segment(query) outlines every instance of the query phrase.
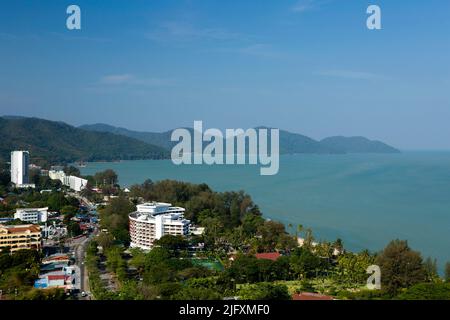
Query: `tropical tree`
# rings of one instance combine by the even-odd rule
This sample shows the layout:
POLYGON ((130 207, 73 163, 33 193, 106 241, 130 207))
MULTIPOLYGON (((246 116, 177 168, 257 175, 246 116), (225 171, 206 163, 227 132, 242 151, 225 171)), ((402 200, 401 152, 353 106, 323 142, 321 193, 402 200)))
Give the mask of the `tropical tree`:
POLYGON ((446 282, 450 282, 450 262, 447 262, 445 268, 445 278, 446 282))
POLYGON ((258 284, 247 286, 239 290, 239 295, 241 299, 246 300, 291 300, 291 295, 289 294, 287 286, 283 285, 279 285, 270 283, 258 283, 258 284))
POLYGON ((376 259, 375 264, 379 266, 381 270, 381 278, 382 286, 389 294, 394 294, 403 288, 408 288, 415 284, 426 281, 426 271, 423 265, 423 261, 420 253, 411 249, 408 245, 407 241, 403 241, 397 239, 390 242, 376 259))
POLYGON ((437 268, 437 259, 433 259, 430 257, 429 257, 425 260, 424 265, 424 267, 426 272, 427 280, 430 282, 434 282, 440 280, 437 268))

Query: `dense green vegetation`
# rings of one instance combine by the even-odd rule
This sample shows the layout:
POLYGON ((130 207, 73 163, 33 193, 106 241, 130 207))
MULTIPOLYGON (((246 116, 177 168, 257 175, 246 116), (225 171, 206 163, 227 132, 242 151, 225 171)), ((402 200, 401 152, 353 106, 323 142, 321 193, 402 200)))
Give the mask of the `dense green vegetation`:
POLYGON ((102 227, 107 229, 113 235, 115 239, 121 242, 125 245, 129 245, 128 218, 128 214, 136 209, 134 205, 125 198, 126 197, 121 196, 121 197, 112 199, 110 205, 99 211, 100 215, 101 223, 102 227))
POLYGON ((33 118, 0 118, 0 135, 2 139, 0 146, 0 158, 5 161, 9 161, 11 151, 21 149, 30 151, 31 159, 33 163, 46 165, 50 163, 65 163, 77 161, 86 161, 140 159, 156 159, 167 158, 170 154, 164 149, 127 137, 109 133, 95 132, 79 129, 61 122, 57 122, 33 118))
POLYGON ((0 205, 0 216, 10 216, 15 212, 15 208, 35 208, 48 207, 50 211, 57 211, 66 214, 74 214, 78 208, 79 204, 79 200, 73 197, 65 195, 65 193, 61 191, 54 191, 42 193, 33 189, 26 190, 23 190, 10 193, 7 198, 8 201, 0 205))
POLYGON ((397 295, 396 299, 405 300, 450 300, 450 283, 443 283, 438 282, 434 283, 420 283, 402 291, 401 293, 397 295))

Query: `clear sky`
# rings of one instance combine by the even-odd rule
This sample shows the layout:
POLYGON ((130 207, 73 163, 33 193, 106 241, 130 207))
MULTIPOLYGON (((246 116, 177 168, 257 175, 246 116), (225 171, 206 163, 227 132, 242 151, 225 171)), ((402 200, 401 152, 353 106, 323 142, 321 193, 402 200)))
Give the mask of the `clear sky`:
POLYGON ((277 127, 320 139, 332 135, 359 135, 381 140, 403 149, 450 149, 450 0, 370 0, 188 0, 44 1, 2 0, 0 8, 0 115, 23 115, 63 121, 75 125, 101 122, 136 130, 161 131, 183 126, 192 126, 194 120, 204 120, 204 127, 245 128, 261 125, 277 127), (382 30, 372 32, 366 28, 366 10, 369 4, 378 4, 382 10, 382 30), (66 30, 66 7, 71 4, 80 5, 82 13, 82 30, 66 30))

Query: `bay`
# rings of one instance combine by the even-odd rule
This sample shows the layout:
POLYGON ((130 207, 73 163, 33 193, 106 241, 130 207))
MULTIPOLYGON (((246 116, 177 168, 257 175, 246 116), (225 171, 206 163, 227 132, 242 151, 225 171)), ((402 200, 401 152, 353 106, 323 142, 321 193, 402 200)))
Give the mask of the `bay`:
POLYGON ((206 183, 216 191, 246 190, 260 207, 265 217, 280 221, 286 224, 299 224, 312 228, 316 239, 333 241, 337 238, 343 239, 345 247, 353 251, 368 249, 372 251, 381 250, 391 239, 407 239, 411 247, 422 252, 424 258, 430 256, 438 259, 439 271, 443 272, 445 262, 450 261, 450 152, 404 152, 400 154, 295 155, 281 156, 279 173, 274 176, 259 176, 259 166, 242 165, 186 165, 176 166, 169 160, 146 160, 88 163, 87 167, 81 168, 82 174, 86 175, 107 169, 112 169, 118 173, 120 185, 124 187, 150 179, 154 180, 171 179, 196 183, 206 183))

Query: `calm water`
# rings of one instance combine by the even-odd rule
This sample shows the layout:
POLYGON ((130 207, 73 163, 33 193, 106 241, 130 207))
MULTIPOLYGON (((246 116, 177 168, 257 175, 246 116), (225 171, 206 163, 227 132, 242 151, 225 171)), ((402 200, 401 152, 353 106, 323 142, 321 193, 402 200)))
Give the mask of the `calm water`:
POLYGON ((347 248, 358 251, 363 249, 380 250, 393 238, 407 239, 413 248, 421 251, 425 257, 430 256, 437 258, 441 272, 446 261, 450 261, 450 152, 409 152, 401 154, 383 155, 303 155, 282 156, 278 176, 260 176, 258 166, 198 166, 192 165, 176 166, 170 161, 126 161, 115 163, 89 163, 87 167, 82 169, 82 174, 91 174, 109 168, 117 171, 122 187, 140 183, 149 178, 155 181, 163 179, 173 179, 198 183, 205 182, 217 191, 236 190, 245 190, 261 208, 265 216, 285 223, 300 224, 312 228, 317 239, 333 240, 342 237, 347 248))

